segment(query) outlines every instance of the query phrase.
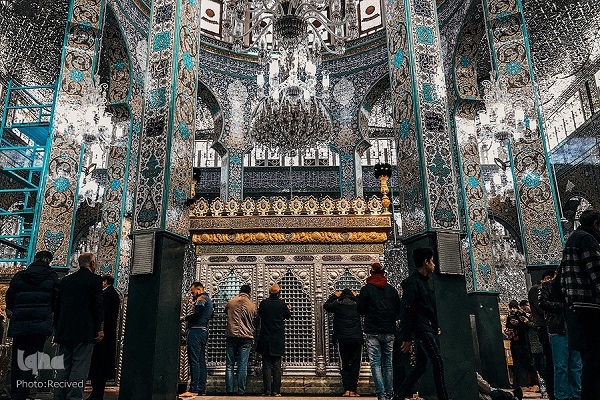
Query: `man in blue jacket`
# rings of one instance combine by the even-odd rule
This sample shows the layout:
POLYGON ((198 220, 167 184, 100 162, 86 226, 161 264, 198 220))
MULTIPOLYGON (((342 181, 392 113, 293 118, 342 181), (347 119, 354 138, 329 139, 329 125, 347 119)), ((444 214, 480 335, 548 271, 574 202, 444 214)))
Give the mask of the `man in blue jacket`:
POLYGON ((435 299, 428 281, 435 269, 434 254, 433 250, 429 248, 418 248, 413 251, 413 258, 417 270, 402 282, 403 297, 402 297, 403 313, 400 326, 400 335, 402 342, 402 351, 406 353, 411 350, 413 339, 415 343, 415 365, 406 376, 401 386, 401 392, 398 397, 402 399, 409 397, 413 394, 413 387, 419 378, 425 371, 427 358, 432 361, 434 379, 438 400, 448 400, 448 395, 445 385, 443 365, 439 348, 438 336, 440 332, 437 319, 435 299))
POLYGON ((49 251, 40 251, 35 255, 33 263, 26 269, 15 274, 6 293, 6 309, 11 313, 8 336, 13 338, 11 366, 11 395, 14 400, 25 400, 29 394, 29 389, 27 385, 23 385, 22 382, 33 382, 33 371, 28 368, 22 368, 27 357, 43 350, 47 337, 52 334, 53 320, 53 314, 56 304, 59 283, 57 274, 50 267, 53 256, 49 251), (21 383, 17 387, 17 381, 21 383))
POLYGON ((188 391, 180 395, 180 397, 192 397, 206 394, 207 373, 206 356, 206 346, 208 339, 208 325, 213 313, 213 303, 205 289, 203 284, 199 282, 193 282, 190 289, 194 300, 194 312, 181 319, 188 322, 187 344, 187 349, 189 361, 191 381, 190 386, 188 391))
POLYGON ((361 288, 357 301, 357 308, 359 313, 365 316, 363 325, 372 374, 378 400, 390 400, 394 397, 393 388, 393 370, 392 361, 396 322, 400 309, 400 300, 397 290, 387 282, 383 266, 374 262, 371 266, 370 276, 367 280, 367 284, 361 288))

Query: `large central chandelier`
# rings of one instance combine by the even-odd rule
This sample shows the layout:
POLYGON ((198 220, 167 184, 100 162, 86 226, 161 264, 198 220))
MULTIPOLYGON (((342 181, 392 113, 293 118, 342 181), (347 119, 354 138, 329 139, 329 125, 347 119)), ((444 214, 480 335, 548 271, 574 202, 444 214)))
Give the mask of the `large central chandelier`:
POLYGON ((259 91, 259 103, 255 111, 250 134, 254 142, 284 154, 288 154, 327 142, 332 134, 332 126, 328 112, 322 100, 329 97, 329 72, 320 68, 323 52, 341 54, 345 53, 345 41, 357 37, 358 33, 355 4, 353 0, 342 2, 338 0, 294 0, 290 1, 266 0, 251 2, 244 0, 231 0, 226 3, 225 11, 224 34, 232 39, 234 51, 243 52, 255 51, 258 55, 259 71, 256 78, 259 91), (320 81, 317 80, 317 69, 320 73, 320 81))

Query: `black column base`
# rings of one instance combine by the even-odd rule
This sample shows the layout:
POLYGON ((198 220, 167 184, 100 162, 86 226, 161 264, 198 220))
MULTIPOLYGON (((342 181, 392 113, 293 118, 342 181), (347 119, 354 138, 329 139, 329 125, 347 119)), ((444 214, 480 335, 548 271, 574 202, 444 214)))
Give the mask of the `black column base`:
MULTIPOLYGON (((446 386, 451 399, 478 400, 478 390, 475 373, 476 367, 469 315, 470 311, 470 305, 466 290, 466 282, 463 275, 440 274, 437 270, 430 282, 435 292, 438 320, 442 333, 439 338, 444 366, 446 386)), ((425 234, 410 238, 404 242, 407 248, 409 268, 412 274, 415 269, 412 253, 413 249, 421 247, 431 247, 436 254, 434 258, 436 265, 439 265, 437 256, 438 251, 435 232, 430 232, 425 234)), ((419 394, 425 397, 435 395, 432 375, 429 368, 420 381, 419 394)))
POLYGON ((477 335, 476 346, 478 366, 478 370, 484 379, 488 381, 493 387, 504 388, 510 388, 508 376, 508 372, 504 348, 502 330, 499 313, 498 297, 498 293, 472 293, 468 295, 471 302, 471 311, 475 318, 476 331, 477 335))
POLYGON ((123 353, 123 360, 119 399, 124 400, 172 400, 177 397, 180 338, 181 287, 182 283, 184 251, 187 240, 167 232, 156 232, 154 253, 154 270, 152 274, 131 275, 129 284, 123 353))

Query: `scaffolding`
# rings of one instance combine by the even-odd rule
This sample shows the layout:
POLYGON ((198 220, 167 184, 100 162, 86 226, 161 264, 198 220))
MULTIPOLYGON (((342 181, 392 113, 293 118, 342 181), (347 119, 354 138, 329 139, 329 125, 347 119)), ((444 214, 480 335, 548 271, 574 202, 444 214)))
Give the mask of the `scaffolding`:
POLYGON ((34 254, 47 165, 47 159, 50 148, 50 138, 55 90, 55 85, 21 86, 10 80, 6 88, 0 124, 0 270, 9 270, 25 266, 32 261, 34 254))

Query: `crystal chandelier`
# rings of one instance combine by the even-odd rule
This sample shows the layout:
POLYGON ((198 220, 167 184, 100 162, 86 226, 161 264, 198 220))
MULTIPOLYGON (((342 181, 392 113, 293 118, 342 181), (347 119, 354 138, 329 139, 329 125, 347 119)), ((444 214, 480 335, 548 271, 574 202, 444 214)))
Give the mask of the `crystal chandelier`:
POLYGON ((262 64, 268 62, 270 50, 278 51, 301 47, 308 49, 313 60, 319 65, 322 49, 330 53, 343 54, 345 50, 344 41, 358 37, 358 27, 354 0, 348 0, 344 3, 340 0, 259 0, 255 1, 241 0, 227 0, 224 5, 223 34, 233 42, 233 50, 237 52, 257 51, 262 64))
MULTIPOLYGON (((332 132, 332 126, 329 114, 316 92, 316 65, 309 60, 306 61, 303 76, 298 72, 299 60, 302 54, 302 50, 293 52, 283 51, 280 57, 285 60, 283 64, 291 68, 280 68, 280 60, 272 60, 270 64, 268 95, 264 92, 265 82, 263 74, 259 74, 257 80, 259 91, 260 102, 256 110, 252 125, 251 134, 253 141, 270 149, 276 150, 283 154, 291 154, 295 151, 314 147, 319 144, 328 142, 332 132)), ((323 97, 327 97, 329 84, 329 74, 324 70, 321 84, 323 97)))
MULTIPOLYGON (((113 124, 111 114, 106 111, 108 84, 99 82, 99 77, 97 74, 94 79, 83 81, 82 95, 74 101, 65 100, 57 103, 55 113, 55 128, 80 145, 81 145, 84 153, 79 179, 79 205, 85 203, 92 208, 96 202, 102 201, 103 187, 92 174, 94 170, 104 168, 108 150, 108 145, 115 139, 124 134, 125 130, 121 124, 113 124)), ((63 179, 70 179, 64 171, 58 171, 50 179, 54 182, 59 182, 63 179)))
POLYGON ((537 127, 535 118, 531 119, 526 115, 524 110, 531 108, 530 99, 520 93, 509 93, 504 90, 502 75, 498 74, 497 80, 492 72, 489 80, 484 80, 482 84, 484 93, 483 98, 485 109, 479 111, 476 116, 477 135, 480 141, 489 143, 489 147, 498 147, 498 156, 494 161, 504 170, 507 165, 507 141, 510 140, 515 142, 521 139, 528 130, 535 131, 537 127))
POLYGON ((258 54, 259 70, 257 77, 260 104, 256 108, 250 134, 254 142, 284 154, 288 154, 327 142, 331 136, 332 128, 329 114, 321 100, 328 97, 329 73, 320 68, 322 52, 341 54, 345 53, 345 41, 358 36, 355 0, 343 2, 339 0, 264 0, 260 1, 230 0, 225 4, 224 35, 232 40, 234 52, 254 52, 258 54), (317 69, 320 69, 320 83, 317 81, 317 69), (320 97, 316 87, 320 87, 320 97), (268 79, 264 76, 268 71, 268 79))

